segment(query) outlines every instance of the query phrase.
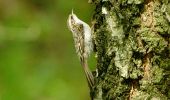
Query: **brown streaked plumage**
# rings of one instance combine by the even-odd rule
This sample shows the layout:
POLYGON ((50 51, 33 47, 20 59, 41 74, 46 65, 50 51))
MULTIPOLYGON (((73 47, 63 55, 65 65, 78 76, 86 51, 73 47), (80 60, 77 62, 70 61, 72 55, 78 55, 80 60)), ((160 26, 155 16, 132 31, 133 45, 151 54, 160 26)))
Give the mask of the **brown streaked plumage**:
POLYGON ((68 21, 67 20, 68 27, 70 30, 72 32, 75 46, 76 52, 81 62, 81 64, 83 67, 88 83, 91 89, 94 84, 94 79, 92 74, 89 68, 88 67, 87 59, 92 49, 92 44, 91 29, 88 24, 87 24, 79 19, 78 18, 73 12, 72 10, 72 12, 69 16, 68 21))

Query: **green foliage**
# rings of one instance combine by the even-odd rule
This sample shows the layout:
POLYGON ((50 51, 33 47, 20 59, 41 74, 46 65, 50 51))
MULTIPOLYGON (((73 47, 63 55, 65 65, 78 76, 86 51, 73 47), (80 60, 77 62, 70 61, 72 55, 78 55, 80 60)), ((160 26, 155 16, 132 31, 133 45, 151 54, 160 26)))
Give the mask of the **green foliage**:
MULTIPOLYGON (((88 88, 86 80, 78 59, 75 52, 73 43, 72 34, 67 28, 67 24, 66 23, 68 15, 71 11, 72 8, 74 8, 75 13, 83 20, 90 24, 90 6, 87 2, 87 0, 79 1, 81 0, 73 0, 69 1, 65 0, 7 0, 1 0, 0 3, 0 53, 0 100, 88 100, 89 98, 88 88)), ((94 67, 94 60, 89 63, 89 65, 94 67)))

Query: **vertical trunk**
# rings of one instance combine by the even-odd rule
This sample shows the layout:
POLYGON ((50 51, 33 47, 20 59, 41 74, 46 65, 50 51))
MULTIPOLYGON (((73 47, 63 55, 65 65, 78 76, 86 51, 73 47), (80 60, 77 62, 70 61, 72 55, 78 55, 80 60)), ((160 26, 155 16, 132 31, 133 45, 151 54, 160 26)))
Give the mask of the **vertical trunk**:
POLYGON ((91 0, 90 2, 96 6, 94 15, 93 16, 93 27, 92 25, 95 48, 97 59, 97 69, 94 88, 91 91, 91 98, 94 100, 166 100, 170 99, 170 1, 168 0, 91 0))

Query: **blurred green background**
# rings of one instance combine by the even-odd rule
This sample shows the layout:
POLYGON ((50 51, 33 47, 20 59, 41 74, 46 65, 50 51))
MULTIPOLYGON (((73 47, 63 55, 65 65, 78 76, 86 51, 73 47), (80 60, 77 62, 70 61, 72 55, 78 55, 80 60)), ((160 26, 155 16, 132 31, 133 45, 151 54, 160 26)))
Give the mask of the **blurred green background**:
MULTIPOLYGON (((66 24, 68 15, 73 7, 75 13, 83 20, 89 24, 90 24, 92 13, 92 5, 87 3, 88 0, 0 0, 0 100, 89 100, 89 92, 86 80, 82 69, 74 48, 72 34, 67 28, 67 24, 66 24)), ((95 61, 92 56, 89 65, 95 67, 95 61)))

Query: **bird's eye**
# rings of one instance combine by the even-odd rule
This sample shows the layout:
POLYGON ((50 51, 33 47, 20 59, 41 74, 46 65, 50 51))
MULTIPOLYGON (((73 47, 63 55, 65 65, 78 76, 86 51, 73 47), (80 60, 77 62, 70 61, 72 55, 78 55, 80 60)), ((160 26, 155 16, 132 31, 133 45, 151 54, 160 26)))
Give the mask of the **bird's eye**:
POLYGON ((73 16, 71 16, 72 21, 73 20, 73 16))

